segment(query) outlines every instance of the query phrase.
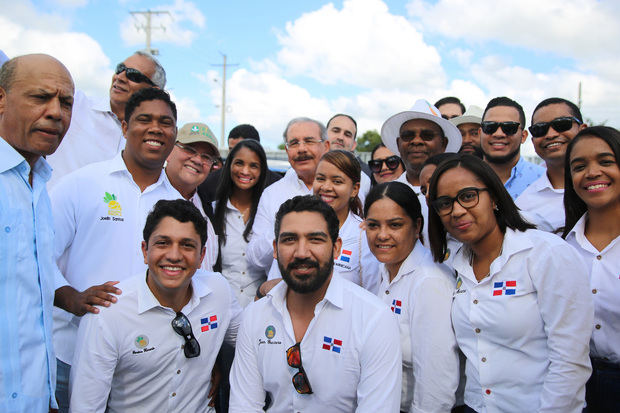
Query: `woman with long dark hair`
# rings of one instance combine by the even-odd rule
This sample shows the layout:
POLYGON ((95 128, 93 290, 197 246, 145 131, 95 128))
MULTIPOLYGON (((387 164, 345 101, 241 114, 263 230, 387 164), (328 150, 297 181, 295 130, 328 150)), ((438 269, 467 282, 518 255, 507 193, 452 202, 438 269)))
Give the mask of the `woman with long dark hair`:
POLYGON ((237 299, 243 308, 253 300, 257 289, 266 278, 264 272, 258 268, 251 265, 246 258, 245 250, 252 235, 252 228, 259 200, 264 189, 267 171, 267 162, 264 150, 258 141, 247 139, 239 142, 231 151, 226 160, 216 194, 214 217, 213 224, 219 239, 220 253, 217 268, 226 277, 237 294, 237 299))
POLYGON ((576 248, 588 268, 591 293, 594 301, 595 317, 591 329, 590 354, 594 373, 586 385, 586 399, 589 412, 620 412, 620 202, 620 132, 614 128, 603 126, 596 126, 581 130, 567 146, 566 158, 564 202, 566 219, 563 237, 576 248))
POLYGON ((466 357, 466 384, 464 397, 467 411, 531 412, 536 411, 581 412, 585 398, 585 384, 591 372, 588 347, 593 317, 593 308, 587 282, 587 270, 568 243, 555 235, 534 229, 533 225, 524 220, 498 176, 485 162, 471 155, 458 154, 438 166, 431 179, 429 190, 429 232, 431 248, 435 261, 444 262, 447 249, 446 232, 462 243, 450 263, 455 270, 456 285, 452 307, 452 321, 458 345, 466 357))
POLYGON ((372 172, 371 182, 372 184, 388 182, 392 181, 396 179, 405 172, 404 164, 400 157, 392 152, 382 143, 379 143, 371 152, 371 160, 367 162, 369 167, 372 172))

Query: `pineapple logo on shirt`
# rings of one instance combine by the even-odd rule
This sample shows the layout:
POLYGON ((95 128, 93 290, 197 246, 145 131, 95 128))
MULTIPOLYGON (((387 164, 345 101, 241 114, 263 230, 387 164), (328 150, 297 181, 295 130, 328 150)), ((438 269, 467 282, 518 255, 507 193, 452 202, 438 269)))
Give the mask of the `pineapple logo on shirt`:
POLYGON ((122 217, 122 209, 120 204, 117 200, 116 195, 106 192, 104 198, 103 196, 103 201, 107 204, 108 208, 108 216, 101 217, 100 220, 124 221, 122 217))

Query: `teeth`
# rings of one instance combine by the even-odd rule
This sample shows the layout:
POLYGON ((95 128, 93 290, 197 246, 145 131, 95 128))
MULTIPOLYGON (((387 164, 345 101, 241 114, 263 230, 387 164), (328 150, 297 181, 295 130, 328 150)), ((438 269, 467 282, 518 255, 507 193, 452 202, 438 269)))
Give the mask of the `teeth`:
POLYGON ((496 142, 497 143, 492 143, 492 146, 497 147, 502 147, 508 145, 504 143, 500 143, 496 142))
POLYGON ((168 271, 180 271, 181 269, 181 267, 173 266, 163 266, 163 270, 164 269, 168 271))
POLYGON ((557 143, 552 143, 546 146, 546 148, 551 148, 556 147, 561 145, 561 143, 559 143, 555 142, 557 143))
POLYGON ((605 188, 609 185, 607 184, 597 184, 595 185, 587 186, 587 190, 593 190, 598 189, 605 188))
POLYGON ((191 166, 188 165, 184 166, 188 169, 189 169, 195 172, 195 173, 199 173, 199 171, 195 168, 191 166))
POLYGON ((381 245, 377 246, 377 248, 382 249, 390 249, 391 247, 392 246, 384 245, 381 245))
POLYGON ((158 146, 158 147, 162 146, 162 143, 157 141, 147 140, 146 143, 153 146, 158 146))

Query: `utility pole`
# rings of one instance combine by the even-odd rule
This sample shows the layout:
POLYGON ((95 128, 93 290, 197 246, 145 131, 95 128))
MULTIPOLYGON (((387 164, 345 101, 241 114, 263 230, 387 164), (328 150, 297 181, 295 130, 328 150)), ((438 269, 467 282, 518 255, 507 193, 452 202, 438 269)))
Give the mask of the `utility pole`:
POLYGON ((152 27, 152 21, 151 17, 154 15, 161 15, 165 14, 172 15, 167 11, 154 11, 148 10, 146 11, 132 11, 130 12, 134 17, 138 15, 144 15, 147 23, 139 25, 137 23, 135 26, 137 30, 141 29, 145 31, 146 37, 146 47, 144 51, 153 55, 158 55, 159 53, 158 49, 151 49, 151 33, 153 29, 161 29, 164 31, 167 29, 162 25, 159 27, 152 27))
POLYGON ((222 83, 222 92, 221 115, 221 131, 220 148, 222 149, 226 148, 225 135, 225 125, 226 103, 226 70, 227 66, 236 66, 239 64, 227 64, 227 56, 220 52, 223 57, 223 64, 212 64, 212 66, 221 66, 223 70, 222 83))
POLYGON ((578 103, 577 105, 580 110, 581 110, 582 102, 582 83, 580 80, 578 87, 578 103))

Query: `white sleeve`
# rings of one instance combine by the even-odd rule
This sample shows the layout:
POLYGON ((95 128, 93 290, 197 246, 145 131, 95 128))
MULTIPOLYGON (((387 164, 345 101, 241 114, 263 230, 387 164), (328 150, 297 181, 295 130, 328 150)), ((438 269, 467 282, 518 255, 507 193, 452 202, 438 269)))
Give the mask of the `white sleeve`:
POLYGON ((275 212, 271 213, 270 208, 270 191, 265 191, 260 199, 252 229, 253 233, 246 250, 248 261, 254 265, 268 272, 273 259, 273 251, 274 229, 275 212))
POLYGON ((92 413, 105 412, 118 357, 117 347, 114 342, 114 332, 103 323, 99 314, 87 313, 81 320, 76 341, 75 352, 70 373, 70 411, 74 413, 87 412, 92 413))
POLYGON ((399 329, 396 319, 386 306, 377 312, 373 325, 368 325, 366 339, 360 355, 361 374, 357 390, 357 407, 356 412, 360 413, 389 412, 399 412, 402 382, 402 360, 399 329))
POLYGON ((380 263, 372 253, 369 247, 365 231, 363 231, 361 235, 361 251, 359 252, 361 259, 362 283, 363 283, 362 287, 376 295, 378 291, 380 283, 379 266, 380 263))
POLYGON ((203 260, 203 264, 202 268, 208 271, 213 271, 213 267, 216 263, 219 250, 218 237, 215 233, 213 226, 209 218, 205 216, 207 223, 207 240, 205 246, 205 256, 203 260))
POLYGON ((238 336, 238 332, 240 325, 242 321, 242 317, 243 311, 236 298, 237 297, 227 281, 228 290, 230 297, 230 312, 231 320, 224 339, 229 344, 235 346, 238 336))
POLYGON ((80 192, 75 187, 73 179, 64 177, 50 191, 49 196, 52 207, 52 211, 54 227, 54 259, 60 269, 55 278, 55 289, 69 284, 66 280, 62 271, 61 258, 64 253, 72 244, 76 231, 77 224, 76 211, 74 196, 80 192))
POLYGON ((591 366, 589 358, 589 345, 592 329, 594 312, 587 269, 578 257, 578 253, 568 244, 563 241, 561 245, 555 243, 547 248, 538 248, 532 255, 528 264, 529 273, 538 296, 538 304, 544 324, 544 329, 547 336, 548 357, 550 362, 548 372, 544 380, 539 412, 568 412, 581 413, 585 398, 585 384, 591 373, 591 366))
POLYGON ((451 312, 453 288, 448 279, 433 278, 427 278, 414 290, 410 292, 410 302, 414 303, 409 315, 410 331, 412 347, 412 360, 414 379, 413 399, 409 412, 413 413, 432 412, 450 412, 455 402, 455 394, 459 381, 459 359, 456 340, 451 321, 451 312))
POLYGON ((250 312, 254 310, 254 304, 250 304, 244 312, 245 316, 238 333, 237 342, 234 360, 232 365, 229 379, 230 383, 230 396, 229 411, 232 413, 252 413, 250 412, 262 413, 266 394, 263 384, 263 379, 259 367, 256 350, 252 343, 251 334, 252 324, 250 312))

